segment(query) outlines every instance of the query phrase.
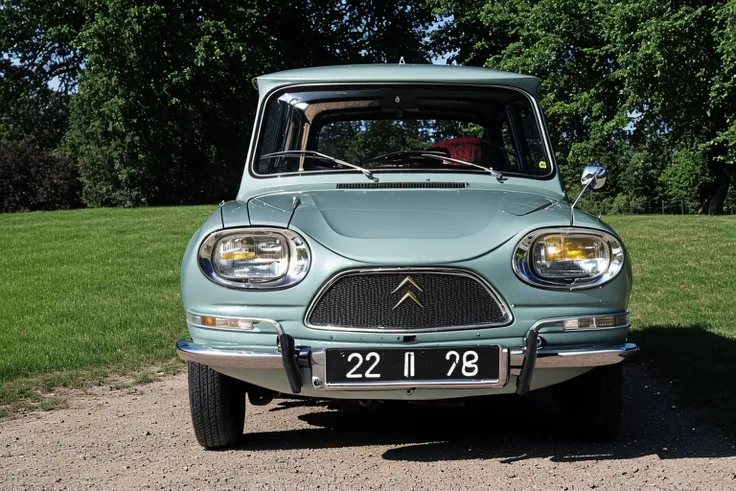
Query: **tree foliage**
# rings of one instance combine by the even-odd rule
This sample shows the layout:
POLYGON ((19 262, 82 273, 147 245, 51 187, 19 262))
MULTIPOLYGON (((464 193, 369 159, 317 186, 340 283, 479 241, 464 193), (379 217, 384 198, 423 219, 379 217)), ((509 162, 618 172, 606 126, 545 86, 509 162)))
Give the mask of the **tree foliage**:
POLYGON ((429 62, 433 55, 449 56, 452 62, 487 66, 536 75, 542 79, 542 101, 563 176, 572 194, 578 187, 581 167, 594 161, 606 166, 613 177, 596 202, 623 211, 638 211, 652 201, 682 199, 694 210, 718 214, 728 202, 736 161, 736 0, 427 0, 397 0, 381 2, 362 0, 183 0, 169 3, 159 0, 4 0, 0 14, 0 155, 21 144, 49 156, 66 155, 78 168, 84 187, 84 202, 91 206, 126 206, 210 202, 233 196, 239 181, 254 114, 256 92, 250 81, 259 74, 290 68, 345 63, 396 62, 402 56, 413 62, 429 62))
POLYGON ((75 45, 89 56, 73 105, 69 147, 80 163, 86 203, 95 206, 194 203, 216 201, 236 194, 253 118, 255 92, 251 79, 263 73, 294 67, 363 61, 383 61, 396 55, 398 46, 423 56, 421 26, 426 23, 411 2, 396 2, 399 11, 365 2, 287 1, 216 2, 188 1, 172 3, 106 0, 78 36, 75 45))
POLYGON ((5 143, 0 154, 0 212, 9 212, 35 210, 50 210, 74 208, 80 205, 80 184, 77 178, 77 170, 70 159, 50 153, 42 147, 35 143, 24 141, 5 143))
POLYGON ((209 202, 232 196, 239 181, 253 118, 256 93, 251 81, 256 75, 288 68, 341 63, 397 61, 402 55, 417 62, 428 61, 424 34, 434 15, 411 0, 385 2, 312 0, 304 2, 289 0, 210 1, 188 0, 177 2, 117 0, 77 0, 48 4, 39 0, 11 0, 0 11, 3 58, 2 99, 12 102, 0 115, 0 137, 13 142, 32 137, 55 149, 64 138, 63 150, 78 163, 84 185, 84 202, 92 206, 129 206, 209 202))
POLYGON ((574 183, 582 166, 595 160, 611 169, 617 178, 606 193, 656 198, 681 196, 686 172, 703 171, 699 179, 685 179, 699 202, 708 213, 721 213, 736 159, 734 79, 736 63, 736 3, 732 0, 715 2, 659 0, 579 0, 471 1, 437 0, 432 2, 437 12, 450 20, 434 34, 434 49, 439 52, 455 51, 451 60, 533 74, 542 78, 543 106, 547 113, 554 143, 567 183, 574 183))
POLYGON ((83 17, 75 2, 46 2, 39 0, 5 0, 0 9, 0 93, 0 144, 14 141, 33 140, 43 148, 53 148, 59 145, 68 127, 68 110, 69 94, 74 88, 78 74, 82 67, 83 55, 72 47, 72 42, 81 25, 83 17))

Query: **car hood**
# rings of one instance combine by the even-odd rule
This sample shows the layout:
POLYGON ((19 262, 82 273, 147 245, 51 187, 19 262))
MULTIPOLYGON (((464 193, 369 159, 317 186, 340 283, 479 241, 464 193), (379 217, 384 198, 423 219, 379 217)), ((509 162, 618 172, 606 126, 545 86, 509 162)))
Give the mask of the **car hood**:
POLYGON ((251 199, 247 203, 233 202, 223 208, 223 225, 230 227, 242 225, 245 215, 252 226, 272 226, 285 227, 289 221, 295 197, 299 197, 299 204, 290 223, 290 228, 297 230, 327 248, 347 258, 368 263, 393 264, 452 263, 481 255, 498 247, 518 233, 527 221, 523 217, 551 206, 556 202, 549 198, 530 193, 472 189, 450 190, 333 190, 286 192, 261 195, 251 199))

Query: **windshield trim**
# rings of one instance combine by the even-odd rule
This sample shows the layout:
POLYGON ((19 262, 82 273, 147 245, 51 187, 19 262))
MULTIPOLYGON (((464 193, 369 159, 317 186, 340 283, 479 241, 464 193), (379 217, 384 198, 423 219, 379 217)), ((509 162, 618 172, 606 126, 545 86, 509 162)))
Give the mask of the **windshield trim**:
MULTIPOLYGON (((250 176, 256 179, 268 179, 285 177, 351 173, 361 172, 354 169, 342 169, 288 172, 268 174, 261 174, 256 171, 256 152, 265 130, 263 122, 267 107, 274 97, 298 88, 314 88, 337 89, 349 87, 368 87, 379 86, 390 87, 395 86, 404 87, 408 86, 421 87, 445 86, 476 88, 492 88, 510 90, 521 94, 526 97, 534 111, 536 122, 541 133, 545 152, 551 168, 549 173, 545 175, 534 175, 504 171, 504 176, 517 177, 536 180, 553 180, 557 175, 557 164, 552 148, 548 130, 537 99, 527 91, 518 87, 506 85, 461 83, 456 84, 433 82, 351 82, 337 84, 316 83, 294 84, 278 87, 267 93, 259 104, 258 112, 254 126, 258 132, 251 141, 246 160, 246 167, 250 176)), ((415 170, 402 168, 403 169, 370 169, 374 175, 386 172, 411 174, 424 173, 441 173, 454 172, 480 174, 485 174, 482 170, 434 169, 419 169, 415 170)))

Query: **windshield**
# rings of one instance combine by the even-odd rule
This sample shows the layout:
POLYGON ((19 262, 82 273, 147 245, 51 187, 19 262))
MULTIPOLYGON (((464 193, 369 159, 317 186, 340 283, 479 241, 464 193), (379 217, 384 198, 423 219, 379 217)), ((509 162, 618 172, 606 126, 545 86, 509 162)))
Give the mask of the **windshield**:
POLYGON ((375 172, 483 172, 488 169, 506 174, 533 177, 546 177, 552 175, 552 166, 548 159, 534 109, 526 96, 514 90, 497 88, 456 88, 384 86, 343 90, 305 89, 283 91, 270 98, 265 111, 254 167, 255 175, 321 172, 360 172, 344 162, 375 172), (476 165, 476 169, 451 160, 461 160, 476 165), (446 162, 437 156, 448 157, 446 162))

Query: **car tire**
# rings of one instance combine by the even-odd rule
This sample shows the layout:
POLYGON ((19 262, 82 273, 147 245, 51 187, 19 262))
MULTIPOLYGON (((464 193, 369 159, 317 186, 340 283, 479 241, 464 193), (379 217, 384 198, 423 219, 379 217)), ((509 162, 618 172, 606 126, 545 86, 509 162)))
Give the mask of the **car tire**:
POLYGON ((613 365, 599 367, 568 381, 551 387, 552 394, 555 402, 566 417, 569 427, 574 435, 585 440, 602 441, 612 441, 617 437, 621 423, 623 402, 623 368, 621 363, 613 365))
POLYGON ((192 421, 196 437, 200 445, 207 449, 217 449, 231 447, 240 440, 243 434, 245 415, 245 384, 238 380, 220 373, 205 365, 193 362, 188 362, 188 376, 189 396, 192 421))

